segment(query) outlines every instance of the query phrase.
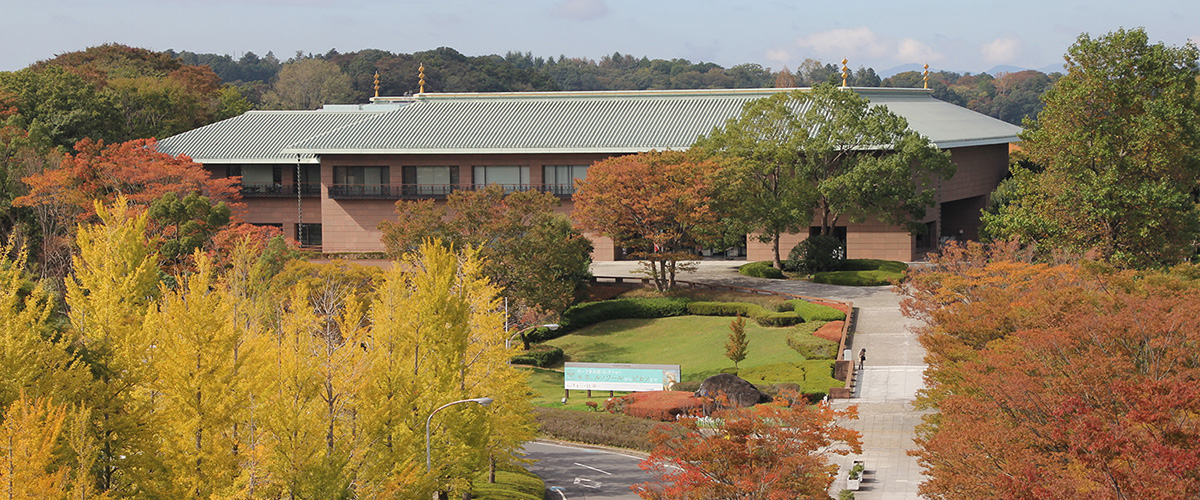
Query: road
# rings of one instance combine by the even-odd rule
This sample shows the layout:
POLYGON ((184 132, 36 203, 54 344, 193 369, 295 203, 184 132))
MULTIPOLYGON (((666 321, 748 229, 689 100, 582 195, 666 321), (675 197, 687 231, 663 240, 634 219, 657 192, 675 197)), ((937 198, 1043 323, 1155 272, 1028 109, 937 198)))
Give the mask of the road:
POLYGON ((631 485, 649 480, 650 476, 638 467, 642 457, 610 451, 561 445, 542 442, 529 442, 524 447, 525 455, 538 461, 526 467, 544 480, 547 488, 560 487, 564 495, 551 494, 546 498, 559 500, 564 496, 569 500, 613 499, 634 500, 640 498, 629 489, 631 485))

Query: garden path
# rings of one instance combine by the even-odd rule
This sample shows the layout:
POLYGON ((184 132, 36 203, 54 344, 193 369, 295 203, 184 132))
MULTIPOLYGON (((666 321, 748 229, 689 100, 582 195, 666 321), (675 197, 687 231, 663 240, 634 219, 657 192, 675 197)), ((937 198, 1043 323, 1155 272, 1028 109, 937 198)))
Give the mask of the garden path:
MULTIPOLYGON (((839 407, 858 405, 860 419, 850 425, 863 434, 863 454, 842 459, 844 468, 854 460, 864 460, 867 470, 855 500, 884 500, 919 499, 918 486, 925 478, 915 458, 906 453, 914 448, 915 426, 920 423, 922 413, 911 407, 916 391, 923 387, 924 352, 911 328, 915 323, 901 315, 899 309, 900 296, 887 287, 851 287, 796 281, 774 280, 747 277, 737 273, 737 267, 745 261, 702 261, 697 271, 678 275, 680 280, 737 286, 854 302, 856 313, 852 324, 849 345, 856 357, 860 349, 867 349, 867 364, 858 374, 853 399, 833 401, 839 407)), ((592 271, 595 276, 630 276, 637 270, 636 262, 593 262, 592 271)), ((846 484, 844 471, 834 483, 831 491, 835 496, 846 484)))

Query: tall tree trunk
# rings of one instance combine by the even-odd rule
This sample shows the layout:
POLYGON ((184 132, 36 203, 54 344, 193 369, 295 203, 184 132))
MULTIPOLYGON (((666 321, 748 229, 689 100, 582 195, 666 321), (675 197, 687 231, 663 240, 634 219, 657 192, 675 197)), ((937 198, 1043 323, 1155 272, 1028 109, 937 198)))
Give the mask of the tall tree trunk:
POLYGON ((783 270, 780 253, 780 242, 781 238, 779 233, 777 231, 774 235, 772 243, 774 256, 774 264, 775 268, 783 270))

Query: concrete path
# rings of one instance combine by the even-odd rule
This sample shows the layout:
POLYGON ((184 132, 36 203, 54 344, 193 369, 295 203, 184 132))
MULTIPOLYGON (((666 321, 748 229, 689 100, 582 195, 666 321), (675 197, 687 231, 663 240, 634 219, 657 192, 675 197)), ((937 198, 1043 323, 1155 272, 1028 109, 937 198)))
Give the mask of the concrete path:
MULTIPOLYGON (((856 309, 849 346, 857 357, 859 349, 867 349, 867 362, 858 375, 855 386, 855 397, 850 400, 833 400, 836 407, 858 405, 860 419, 849 425, 863 434, 863 455, 838 458, 845 468, 854 460, 864 460, 867 472, 856 495, 856 500, 885 500, 918 499, 917 488, 924 479, 916 459, 906 454, 913 448, 914 429, 922 415, 911 407, 916 391, 923 387, 924 351, 909 328, 914 324, 901 315, 899 309, 900 297, 888 287, 847 287, 804 282, 750 278, 736 273, 736 267, 746 262, 730 261, 703 261, 697 271, 676 276, 680 280, 741 286, 853 302, 856 309)), ((592 273, 597 276, 632 276, 637 264, 632 262, 599 262, 592 265, 592 273)), ((836 493, 847 486, 844 471, 834 482, 831 492, 836 497, 836 493)))

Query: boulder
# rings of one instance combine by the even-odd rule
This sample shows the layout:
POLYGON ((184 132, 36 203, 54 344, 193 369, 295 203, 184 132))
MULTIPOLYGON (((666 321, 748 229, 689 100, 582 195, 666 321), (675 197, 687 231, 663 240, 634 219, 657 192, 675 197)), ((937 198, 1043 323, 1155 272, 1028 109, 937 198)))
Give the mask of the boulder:
POLYGON ((695 394, 696 396, 712 398, 725 406, 736 407, 747 407, 762 403, 771 401, 771 397, 761 391, 754 385, 732 374, 723 373, 709 377, 703 381, 695 394))

